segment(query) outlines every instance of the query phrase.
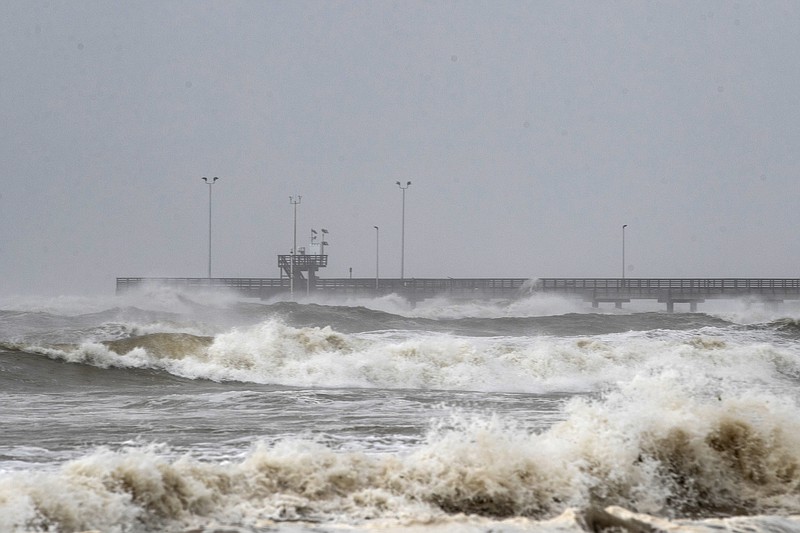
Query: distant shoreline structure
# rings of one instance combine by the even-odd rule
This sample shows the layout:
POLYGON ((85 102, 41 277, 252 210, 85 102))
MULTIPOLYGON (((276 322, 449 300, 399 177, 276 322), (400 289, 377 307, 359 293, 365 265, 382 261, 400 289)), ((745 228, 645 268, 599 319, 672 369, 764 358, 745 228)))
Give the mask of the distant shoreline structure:
MULTIPOLYGON (((688 303, 691 312, 696 312, 698 304, 711 299, 736 299, 749 298, 763 301, 769 305, 776 305, 786 300, 800 300, 800 278, 521 278, 343 278, 325 279, 310 277, 293 287, 300 294, 320 294, 373 297, 397 293, 413 302, 436 297, 445 297, 458 300, 481 299, 516 299, 536 294, 555 294, 575 297, 591 303, 594 308, 601 303, 614 303, 617 308, 633 300, 654 300, 666 304, 667 312, 673 312, 676 303, 688 303)), ((289 278, 221 278, 117 277, 116 282, 116 294, 150 285, 157 285, 181 288, 214 289, 232 291, 246 297, 268 299, 290 293, 291 287, 289 278)))

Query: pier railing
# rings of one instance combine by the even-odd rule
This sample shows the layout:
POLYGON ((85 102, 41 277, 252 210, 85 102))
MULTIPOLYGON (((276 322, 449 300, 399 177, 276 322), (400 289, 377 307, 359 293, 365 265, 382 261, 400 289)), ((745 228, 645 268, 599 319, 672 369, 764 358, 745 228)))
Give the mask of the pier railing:
POLYGON ((606 278, 540 278, 532 285, 535 292, 564 294, 576 296, 591 302, 593 307, 597 307, 602 302, 612 302, 619 308, 624 303, 636 299, 654 299, 666 305, 668 311, 673 312, 675 303, 688 303, 692 312, 696 311, 699 304, 708 299, 730 299, 743 298, 756 299, 773 304, 787 300, 800 300, 800 279, 792 278, 606 278))
POLYGON ((290 286, 290 278, 199 278, 149 277, 121 277, 116 279, 116 290, 118 294, 134 288, 140 288, 148 285, 155 286, 163 286, 179 288, 214 289, 228 289, 246 296, 259 297, 266 292, 289 290, 290 286))
POLYGON ((740 294, 766 294, 770 293, 792 295, 800 295, 800 279, 789 278, 627 278, 538 278, 535 283, 535 290, 543 292, 578 293, 601 292, 619 294, 639 295, 643 298, 652 297, 664 292, 671 292, 688 294, 693 293, 707 297, 717 295, 734 296, 740 294))
MULTIPOLYGON (((635 299, 654 299, 667 304, 667 309, 672 311, 675 303, 690 303, 692 311, 697 308, 697 304, 709 299, 753 298, 771 302, 800 299, 800 279, 796 278, 553 278, 540 278, 533 280, 525 278, 402 278, 365 278, 341 278, 323 279, 316 278, 299 283, 295 279, 294 290, 302 294, 306 292, 371 296, 396 293, 414 301, 439 296, 458 299, 515 298, 535 293, 553 293, 582 298, 596 307, 600 302, 614 302, 617 306, 635 299)), ((290 278, 167 278, 117 277, 117 293, 148 284, 186 288, 227 289, 247 297, 267 299, 290 291, 290 278)))
MULTIPOLYGON (((315 278, 309 288, 305 283, 294 282, 294 290, 301 293, 308 291, 317 293, 375 295, 396 293, 412 299, 430 298, 441 294, 457 298, 476 297, 511 297, 516 295, 531 281, 526 278, 383 278, 377 279, 373 278, 333 278, 325 279, 315 278)), ((116 292, 121 293, 134 288, 148 285, 203 289, 228 289, 248 297, 268 298, 290 291, 290 282, 288 277, 280 278, 181 278, 159 277, 121 277, 116 279, 116 292)))

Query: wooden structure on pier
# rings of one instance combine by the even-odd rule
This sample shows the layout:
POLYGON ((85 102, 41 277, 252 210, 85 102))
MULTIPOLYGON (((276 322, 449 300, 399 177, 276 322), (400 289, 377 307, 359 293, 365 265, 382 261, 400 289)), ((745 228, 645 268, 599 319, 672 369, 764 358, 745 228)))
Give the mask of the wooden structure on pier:
POLYGON ((294 276, 294 287, 306 290, 317 285, 317 273, 319 269, 327 266, 327 262, 328 256, 320 254, 309 255, 303 253, 299 254, 278 255, 278 266, 280 270, 282 279, 284 274, 290 279, 294 276), (307 278, 303 275, 307 272, 307 278))

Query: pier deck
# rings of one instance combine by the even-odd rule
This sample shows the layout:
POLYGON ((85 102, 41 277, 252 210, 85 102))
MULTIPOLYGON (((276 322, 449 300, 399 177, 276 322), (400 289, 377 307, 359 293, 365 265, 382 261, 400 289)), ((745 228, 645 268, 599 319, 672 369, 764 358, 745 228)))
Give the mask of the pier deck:
MULTIPOLYGON (((295 279, 294 290, 298 296, 309 293, 335 295, 353 295, 371 297, 389 294, 397 294, 414 301, 440 296, 456 299, 519 298, 535 293, 564 295, 580 298, 596 307, 603 302, 613 303, 618 307, 633 300, 654 300, 665 303, 668 311, 673 311, 675 303, 689 303, 691 311, 696 311, 698 304, 710 299, 755 299, 775 304, 786 300, 800 300, 800 279, 794 278, 542 278, 535 279, 519 278, 387 278, 377 280, 373 278, 337 278, 329 279, 311 278, 311 282, 295 279)), ((290 292, 289 278, 167 278, 121 277, 116 280, 117 294, 149 283, 184 288, 227 289, 247 297, 267 299, 290 292)))
POLYGON ((674 311, 674 303, 689 303, 691 311, 696 311, 697 304, 709 299, 734 299, 749 298, 773 303, 800 299, 800 279, 783 278, 595 278, 538 278, 534 285, 535 292, 562 294, 577 296, 597 307, 600 302, 613 302, 618 307, 635 299, 651 299, 666 304, 668 311, 674 311))
MULTIPOLYGON (((414 301, 440 296, 445 296, 456 299, 513 298, 520 296, 531 281, 526 278, 382 278, 378 280, 374 278, 312 278, 310 283, 305 279, 295 279, 294 290, 297 295, 310 293, 332 295, 354 295, 372 297, 390 294, 397 294, 414 301)), ((124 277, 116 279, 116 294, 148 284, 186 288, 227 289, 247 297, 267 299, 290 292, 290 278, 183 278, 124 277)))

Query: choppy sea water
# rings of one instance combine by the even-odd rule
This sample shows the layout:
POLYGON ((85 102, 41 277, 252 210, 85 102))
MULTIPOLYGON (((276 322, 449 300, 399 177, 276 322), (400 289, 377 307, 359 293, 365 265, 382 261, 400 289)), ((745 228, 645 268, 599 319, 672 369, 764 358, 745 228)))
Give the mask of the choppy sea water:
POLYGON ((191 294, 153 288, 108 298, 8 299, 0 302, 0 531, 51 532, 476 531, 800 531, 800 307, 768 310, 757 304, 732 303, 697 314, 587 308, 583 303, 534 296, 513 302, 422 302, 415 307, 394 296, 375 300, 281 302, 244 301, 218 294, 191 294))

